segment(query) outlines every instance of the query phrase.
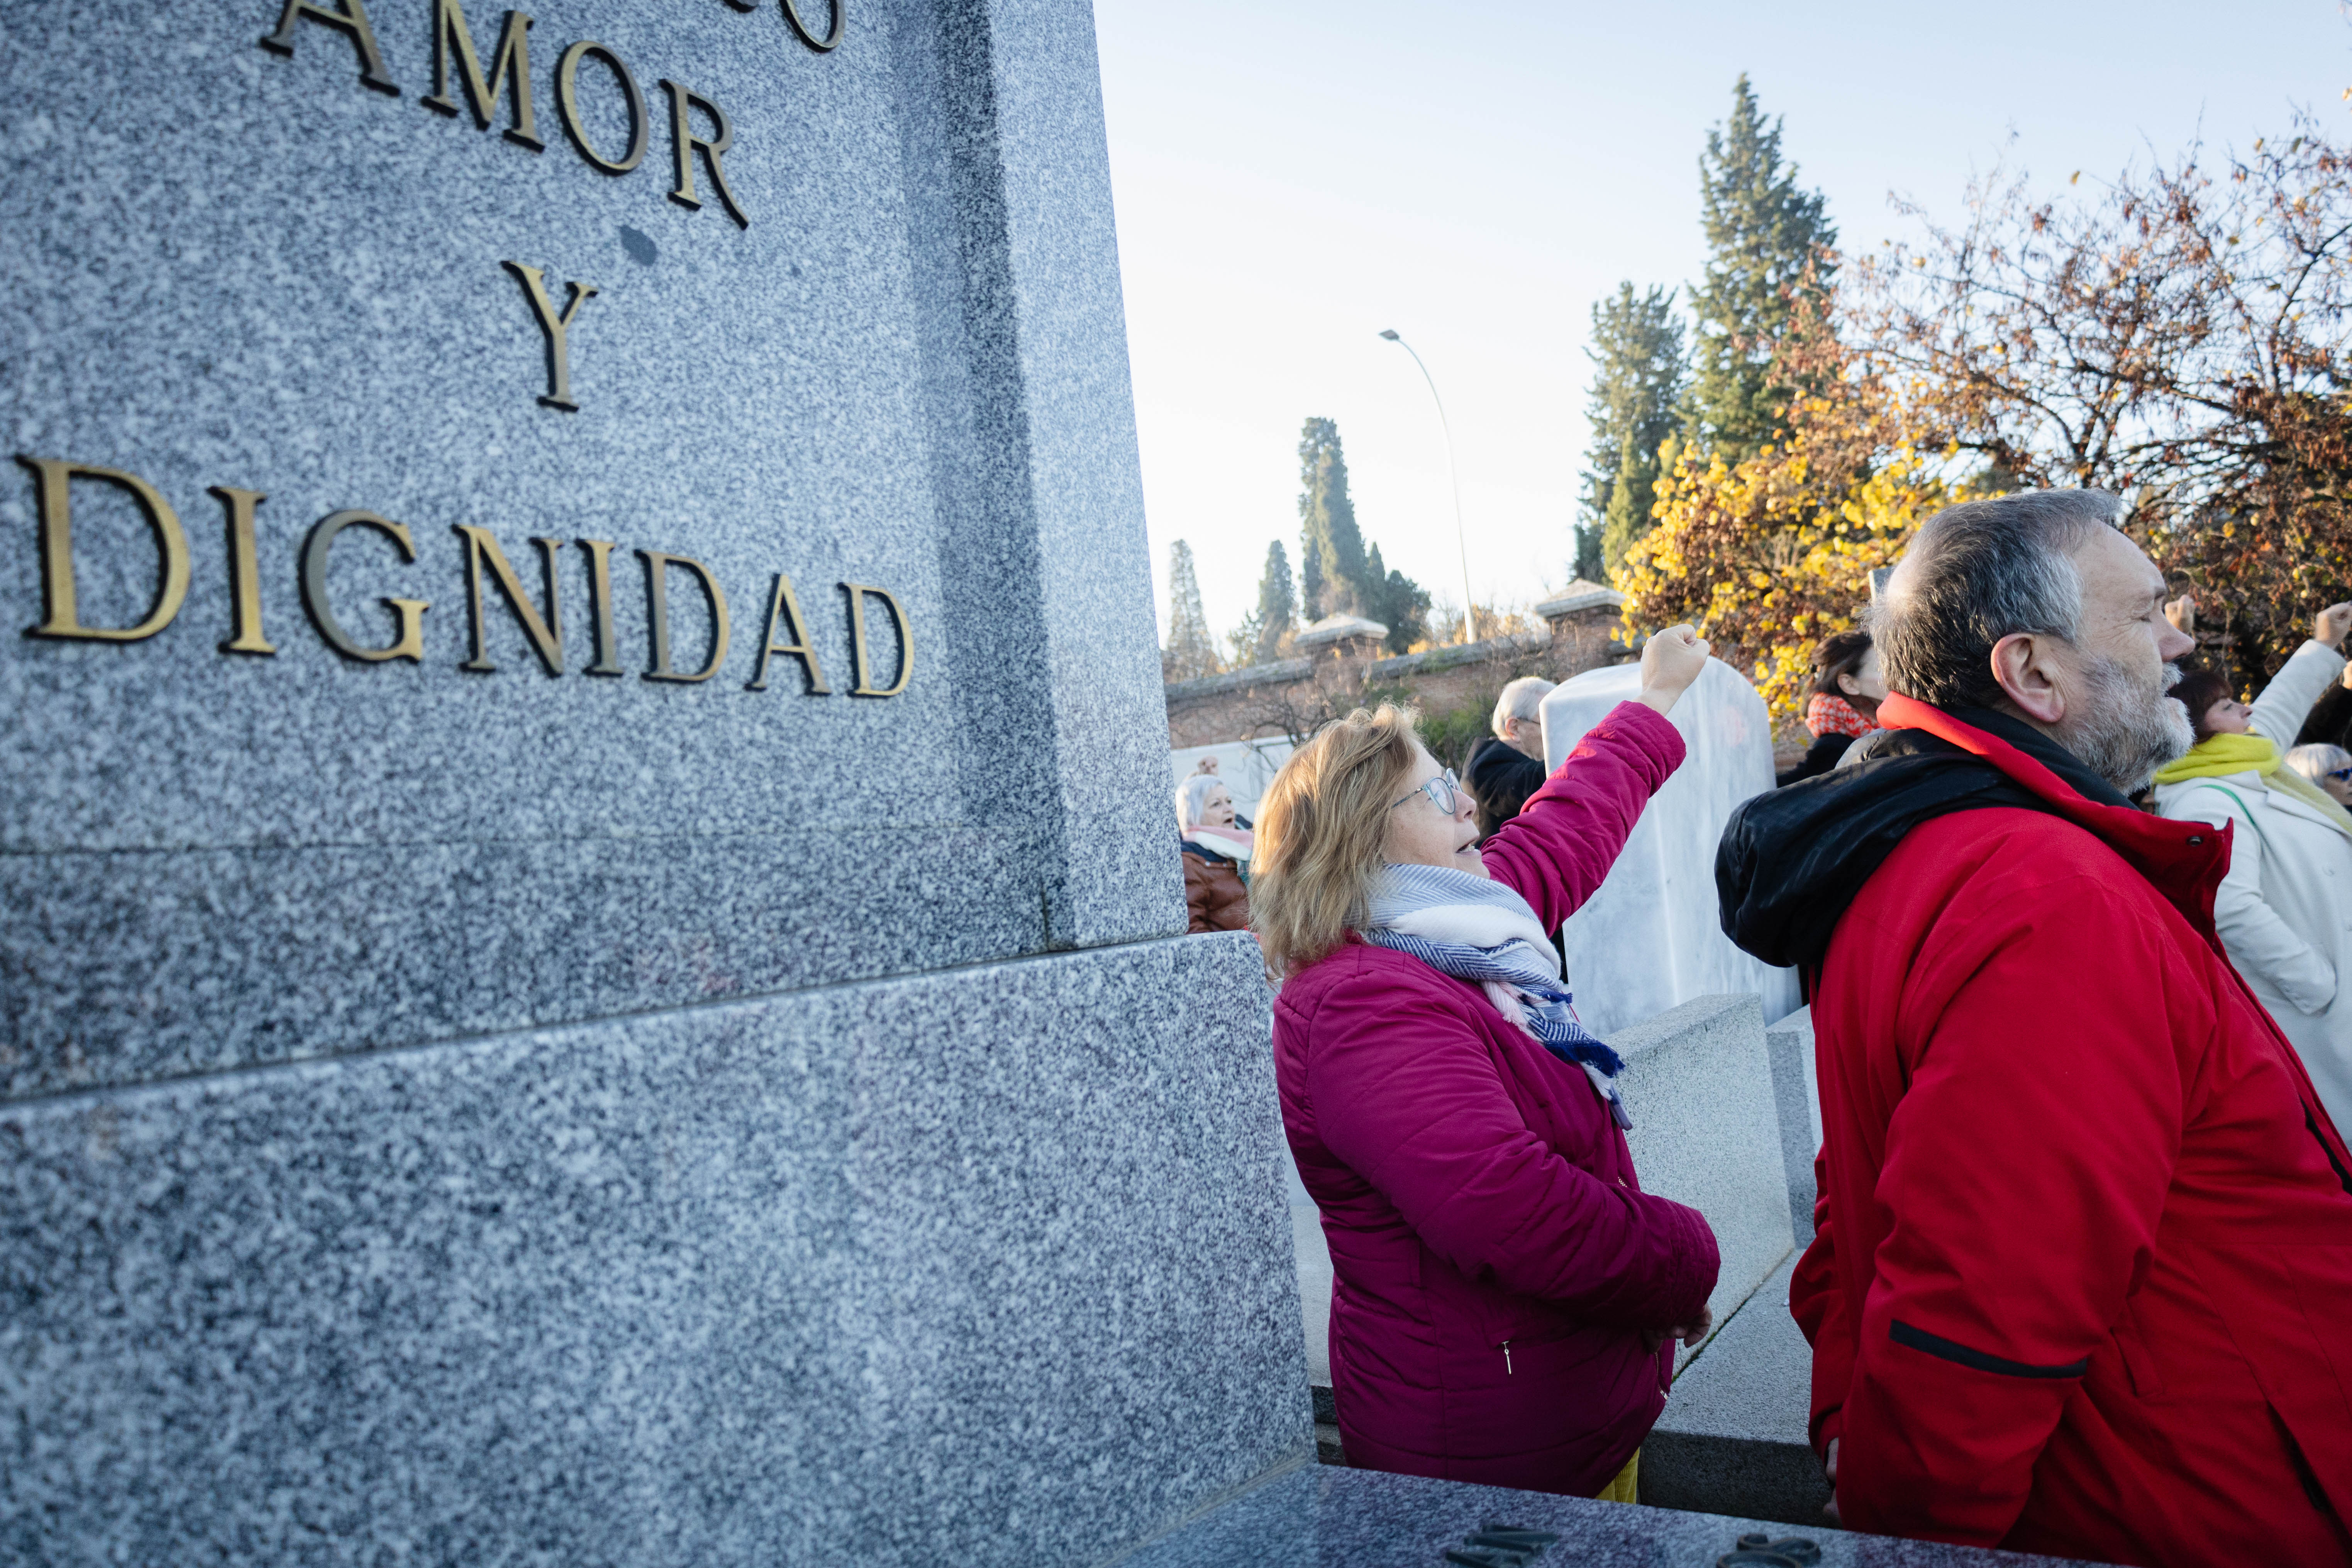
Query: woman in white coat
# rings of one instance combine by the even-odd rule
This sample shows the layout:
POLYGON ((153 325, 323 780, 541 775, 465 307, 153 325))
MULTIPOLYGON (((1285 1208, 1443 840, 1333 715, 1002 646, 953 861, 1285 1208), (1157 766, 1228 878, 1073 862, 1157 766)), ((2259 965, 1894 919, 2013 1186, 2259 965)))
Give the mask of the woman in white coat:
POLYGON ((2189 673, 2173 690, 2188 708, 2199 745, 2157 774, 2156 809, 2167 817, 2233 825, 2232 861, 2216 898, 2215 919, 2228 955, 2296 1047, 2338 1127, 2352 1127, 2352 813, 2283 761, 2313 704, 2347 669, 2342 646, 2352 626, 2352 604, 2334 605, 2318 616, 2314 637, 2303 645, 2250 706, 2235 700, 2222 679, 2207 671, 2189 673))

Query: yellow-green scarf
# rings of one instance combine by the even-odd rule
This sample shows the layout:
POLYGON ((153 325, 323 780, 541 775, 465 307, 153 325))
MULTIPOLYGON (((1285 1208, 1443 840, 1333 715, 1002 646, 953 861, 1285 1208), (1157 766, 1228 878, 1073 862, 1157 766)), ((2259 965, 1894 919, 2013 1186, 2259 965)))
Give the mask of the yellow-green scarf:
POLYGON ((2284 764, 2283 757, 2273 741, 2253 733, 2215 733, 2195 746, 2189 752, 2157 772, 2156 782, 2159 785, 2252 771, 2261 776, 2264 787, 2293 796, 2320 811, 2337 830, 2352 839, 2352 814, 2315 784, 2284 764))

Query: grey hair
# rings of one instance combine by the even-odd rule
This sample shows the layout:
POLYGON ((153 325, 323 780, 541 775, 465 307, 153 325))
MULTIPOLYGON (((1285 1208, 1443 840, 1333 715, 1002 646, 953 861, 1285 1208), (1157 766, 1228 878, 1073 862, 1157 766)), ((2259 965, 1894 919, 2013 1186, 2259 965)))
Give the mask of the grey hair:
POLYGON ((2321 782, 2328 773, 2352 767, 2352 754, 2337 745, 2315 743, 2294 747, 2285 753, 2284 763, 2298 773, 2314 783, 2321 782))
POLYGON ((1508 724, 1515 719, 1535 721, 1539 718, 1541 700, 1555 686, 1555 682, 1531 676, 1515 679, 1503 686, 1491 718, 1491 728, 1496 737, 1508 741, 1508 724))
POLYGON ((2001 695, 1990 668, 1990 650, 2002 637, 2021 633, 2056 637, 2071 644, 2081 637, 2082 583, 2072 555, 2101 529, 2117 526, 2122 509, 2116 496, 2090 489, 2042 489, 1960 503, 1938 511, 1920 528, 1869 619, 1889 689, 1938 707, 1992 706, 2001 695))
POLYGON ((1180 830, 1190 830, 1202 825, 1208 796, 1214 790, 1231 790, 1226 782, 1213 774, 1197 773, 1187 777, 1175 790, 1175 806, 1180 830))

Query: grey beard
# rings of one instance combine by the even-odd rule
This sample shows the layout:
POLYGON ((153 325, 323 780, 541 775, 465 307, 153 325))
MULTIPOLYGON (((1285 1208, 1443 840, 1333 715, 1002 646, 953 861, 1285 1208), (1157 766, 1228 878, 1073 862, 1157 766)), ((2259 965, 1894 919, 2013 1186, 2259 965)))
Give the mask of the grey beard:
POLYGON ((2194 731, 2184 705, 2165 693, 2181 679, 2177 666, 2164 665, 2160 686, 2150 689, 2113 659, 2094 657, 2084 662, 2085 699, 2081 714, 2053 727, 2055 738, 2094 773, 2127 796, 2146 786, 2159 767, 2185 754, 2194 744, 2194 731))

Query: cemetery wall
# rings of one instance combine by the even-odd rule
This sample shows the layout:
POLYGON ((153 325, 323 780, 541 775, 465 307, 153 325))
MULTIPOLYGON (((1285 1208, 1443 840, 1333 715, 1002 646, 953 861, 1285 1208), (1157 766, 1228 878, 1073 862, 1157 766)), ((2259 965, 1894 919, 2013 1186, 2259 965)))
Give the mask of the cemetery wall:
POLYGON ((1406 655, 1388 655, 1377 645, 1355 639, 1324 644, 1306 656, 1166 685, 1169 747, 1179 751, 1269 737, 1303 741, 1323 723, 1370 700, 1408 700, 1433 715, 1468 706, 1489 710, 1504 683, 1525 675, 1558 681, 1631 656, 1623 643, 1616 595, 1604 590, 1566 599, 1573 607, 1548 616, 1545 632, 1510 635, 1406 655))

